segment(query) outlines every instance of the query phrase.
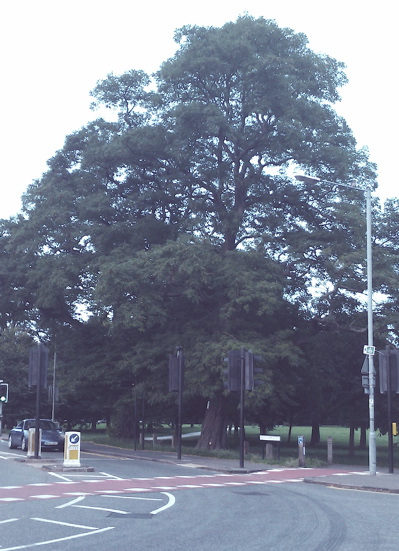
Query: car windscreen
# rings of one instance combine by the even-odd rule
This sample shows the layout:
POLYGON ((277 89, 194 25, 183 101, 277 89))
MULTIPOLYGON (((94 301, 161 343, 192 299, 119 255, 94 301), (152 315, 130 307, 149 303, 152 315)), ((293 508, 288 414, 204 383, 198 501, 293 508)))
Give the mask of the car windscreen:
MULTIPOLYGON (((40 420, 40 428, 43 430, 57 430, 57 425, 53 422, 49 420, 40 420)), ((26 423, 26 429, 33 428, 37 427, 36 426, 36 420, 31 420, 26 423)))

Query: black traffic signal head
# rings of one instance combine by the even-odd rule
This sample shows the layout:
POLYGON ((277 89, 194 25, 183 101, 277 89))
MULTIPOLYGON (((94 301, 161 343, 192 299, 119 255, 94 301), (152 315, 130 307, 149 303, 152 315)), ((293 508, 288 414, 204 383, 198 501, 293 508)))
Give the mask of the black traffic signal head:
POLYGON ((5 403, 9 402, 8 401, 8 383, 0 383, 0 402, 5 403))
POLYGON ((224 386, 227 391, 240 391, 241 371, 241 350, 232 350, 228 352, 228 356, 225 360, 229 366, 223 370, 224 376, 224 386))
POLYGON ((251 391, 256 387, 262 384, 264 382, 260 379, 256 379, 256 375, 263 373, 262 367, 257 367, 256 362, 262 361, 262 357, 253 354, 251 350, 245 352, 245 389, 251 391))

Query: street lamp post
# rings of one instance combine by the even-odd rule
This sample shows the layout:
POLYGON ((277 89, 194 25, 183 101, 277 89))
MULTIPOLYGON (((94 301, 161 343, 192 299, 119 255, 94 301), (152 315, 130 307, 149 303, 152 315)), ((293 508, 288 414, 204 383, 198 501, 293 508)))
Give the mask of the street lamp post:
POLYGON ((371 205, 371 187, 362 188, 346 184, 333 182, 306 175, 294 175, 297 180, 307 183, 325 183, 337 186, 341 186, 359 190, 365 192, 366 202, 366 232, 367 250, 366 254, 367 274, 367 302, 368 324, 368 343, 365 349, 368 359, 369 395, 369 475, 376 475, 376 442, 374 418, 374 401, 375 379, 374 362, 373 329, 373 311, 372 300, 373 296, 372 277, 372 242, 371 205))

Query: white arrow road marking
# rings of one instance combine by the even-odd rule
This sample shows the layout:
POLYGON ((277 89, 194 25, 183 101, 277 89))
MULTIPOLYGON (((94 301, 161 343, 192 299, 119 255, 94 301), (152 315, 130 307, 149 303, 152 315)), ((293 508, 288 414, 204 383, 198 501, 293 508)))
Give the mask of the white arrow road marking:
POLYGON ((160 508, 153 511, 150 514, 154 515, 159 513, 169 508, 175 504, 175 498, 173 495, 166 492, 162 492, 163 494, 167 496, 169 500, 168 503, 160 508))

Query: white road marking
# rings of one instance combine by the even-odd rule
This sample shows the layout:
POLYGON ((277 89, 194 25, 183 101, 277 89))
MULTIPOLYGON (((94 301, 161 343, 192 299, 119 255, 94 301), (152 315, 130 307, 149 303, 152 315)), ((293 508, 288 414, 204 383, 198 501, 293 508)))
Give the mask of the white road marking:
POLYGON ((47 499, 58 498, 61 496, 57 495, 46 494, 43 494, 39 495, 34 495, 30 496, 31 498, 40 499, 47 499))
POLYGON ((12 519, 8 519, 0 521, 0 524, 10 523, 11 522, 17 521, 20 519, 14 518, 10 518, 12 519))
POLYGON ((163 506, 162 507, 151 512, 150 514, 154 515, 159 513, 169 508, 175 504, 175 497, 171 494, 164 492, 163 492, 168 498, 169 499, 168 503, 163 506))
POLYGON ((101 497, 108 497, 116 499, 124 499, 133 500, 152 501, 163 501, 162 499, 158 498, 139 497, 135 496, 121 495, 104 495, 101 497))
POLYGON ((85 499, 85 497, 84 496, 80 496, 73 500, 61 505, 60 505, 55 508, 59 509, 74 505, 74 504, 79 502, 85 499))
POLYGON ((129 512, 124 511, 120 510, 116 510, 107 508, 99 507, 88 506, 80 505, 74 505, 74 507, 79 508, 94 510, 105 511, 113 513, 124 514, 129 514, 129 512))
MULTIPOLYGON (((150 491, 146 488, 125 488, 124 491, 135 492, 147 492, 150 491)), ((95 492, 100 494, 102 493, 101 490, 99 490, 95 492)))
POLYGON ((121 480, 123 479, 114 475, 109 474, 104 472, 100 472, 100 474, 104 475, 105 477, 113 479, 121 480))
POLYGON ((95 535, 104 532, 114 529, 114 527, 108 527, 100 529, 66 537, 52 540, 42 541, 30 544, 23 545, 12 547, 6 548, 2 548, 1 551, 17 551, 45 545, 53 544, 71 540, 91 535, 95 535))
POLYGON ((73 483, 70 479, 64 476, 57 473, 51 472, 49 472, 50 475, 60 479, 64 481, 64 482, 73 483))
POLYGON ((66 526, 83 529, 90 530, 96 530, 99 528, 83 525, 81 525, 69 523, 58 521, 48 519, 38 518, 34 518, 36 517, 30 519, 32 520, 42 522, 66 526))

